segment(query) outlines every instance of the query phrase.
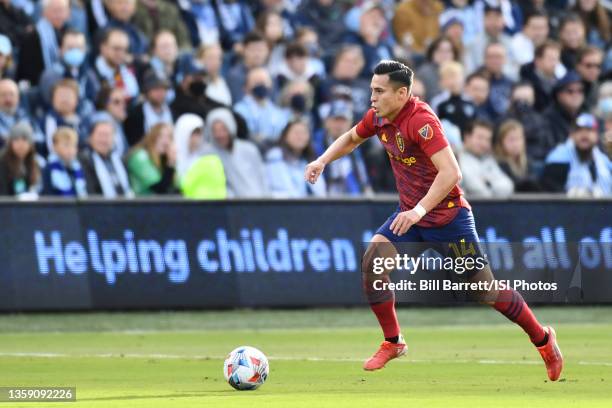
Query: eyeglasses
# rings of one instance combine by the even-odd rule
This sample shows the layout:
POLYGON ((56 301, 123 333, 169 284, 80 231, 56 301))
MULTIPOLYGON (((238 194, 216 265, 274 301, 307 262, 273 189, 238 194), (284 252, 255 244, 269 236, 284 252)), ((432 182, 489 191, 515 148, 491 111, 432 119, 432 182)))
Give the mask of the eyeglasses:
POLYGON ((124 99, 120 98, 115 98, 110 100, 110 104, 115 105, 125 105, 126 103, 126 101, 124 99))

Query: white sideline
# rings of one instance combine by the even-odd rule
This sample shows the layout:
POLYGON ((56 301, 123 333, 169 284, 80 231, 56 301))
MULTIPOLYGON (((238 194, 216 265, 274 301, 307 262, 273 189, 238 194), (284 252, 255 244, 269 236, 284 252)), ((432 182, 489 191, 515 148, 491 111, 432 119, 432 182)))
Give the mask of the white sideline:
MULTIPOLYGON (((33 352, 0 352, 0 357, 23 357, 46 358, 130 358, 153 359, 167 359, 172 360, 176 359, 193 360, 223 360, 226 355, 220 356, 186 355, 164 354, 110 353, 76 354, 33 352)), ((444 360, 410 359, 398 359, 399 362, 410 363, 424 363, 428 364, 443 363, 450 363, 465 364, 470 363, 500 365, 540 365, 541 361, 531 360, 474 360, 466 359, 444 360)), ((313 357, 305 358, 281 356, 269 356, 269 360, 287 361, 356 362, 362 362, 362 359, 348 358, 325 358, 313 357)), ((577 365, 603 366, 612 367, 612 362, 577 361, 577 365)))

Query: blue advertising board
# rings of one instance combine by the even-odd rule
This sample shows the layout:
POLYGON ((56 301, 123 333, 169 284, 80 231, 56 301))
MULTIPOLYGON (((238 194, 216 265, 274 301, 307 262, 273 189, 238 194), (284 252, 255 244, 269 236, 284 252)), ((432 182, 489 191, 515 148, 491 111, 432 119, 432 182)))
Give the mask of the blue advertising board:
MULTIPOLYGON (((0 311, 118 309, 142 309, 352 305, 363 304, 360 264, 365 244, 396 206, 392 201, 365 200, 201 202, 169 200, 165 201, 105 201, 9 203, 0 203, 1 230, 0 311)), ((612 303, 612 201, 567 201, 547 200, 486 201, 472 203, 478 231, 489 255, 489 260, 498 279, 543 278, 558 280, 564 295, 543 301, 579 303, 612 303), (579 290, 569 296, 570 288, 579 290)))

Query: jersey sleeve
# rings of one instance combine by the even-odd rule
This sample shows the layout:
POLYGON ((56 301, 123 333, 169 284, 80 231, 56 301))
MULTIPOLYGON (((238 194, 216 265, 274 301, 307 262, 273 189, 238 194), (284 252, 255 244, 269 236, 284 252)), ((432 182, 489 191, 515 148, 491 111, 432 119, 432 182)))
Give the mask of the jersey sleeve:
POLYGON ((374 124, 377 119, 373 109, 369 109, 364 115, 360 122, 356 126, 356 132, 359 137, 364 138, 368 138, 373 136, 377 133, 374 124))
POLYGON ((411 128, 409 133, 414 141, 428 157, 430 157, 450 144, 444 134, 440 120, 437 117, 434 113, 427 109, 424 109, 416 115, 415 115, 410 126, 411 128))

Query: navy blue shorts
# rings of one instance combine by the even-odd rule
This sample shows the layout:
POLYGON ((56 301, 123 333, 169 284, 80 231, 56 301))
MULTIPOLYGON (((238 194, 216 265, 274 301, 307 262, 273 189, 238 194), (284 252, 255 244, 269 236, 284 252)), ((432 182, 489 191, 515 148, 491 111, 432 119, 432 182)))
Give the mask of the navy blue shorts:
POLYGON ((376 234, 381 234, 394 243, 412 243, 423 242, 432 243, 439 242, 443 243, 448 242, 459 242, 464 239, 467 242, 479 242, 479 240, 475 225, 474 217, 469 209, 462 207, 454 219, 449 223, 440 227, 431 227, 427 228, 414 225, 404 234, 400 236, 393 233, 390 226, 397 215, 402 211, 399 207, 376 232, 376 234))
MULTIPOLYGON (((433 249, 444 257, 448 256, 456 258, 459 257, 481 257, 485 259, 484 264, 488 263, 480 245, 478 234, 476 230, 474 218, 471 210, 462 207, 451 222, 441 227, 421 227, 414 225, 404 234, 400 236, 393 233, 389 227, 401 210, 397 209, 375 233, 385 236, 391 243, 400 244, 422 243, 424 245, 407 245, 403 247, 411 250, 424 250, 429 248, 433 249)), ((401 245, 395 245, 401 248, 401 245)))

